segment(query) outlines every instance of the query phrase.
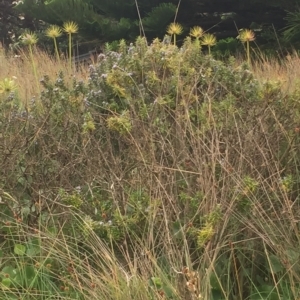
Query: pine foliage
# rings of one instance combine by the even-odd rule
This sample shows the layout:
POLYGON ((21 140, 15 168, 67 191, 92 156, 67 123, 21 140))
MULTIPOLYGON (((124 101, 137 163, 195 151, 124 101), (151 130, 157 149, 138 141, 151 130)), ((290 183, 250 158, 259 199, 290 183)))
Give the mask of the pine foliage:
POLYGON ((288 12, 287 15, 286 19, 288 23, 283 33, 283 35, 286 41, 291 42, 299 41, 300 35, 300 9, 296 10, 298 11, 290 12, 288 12))
POLYGON ((81 25, 85 23, 89 19, 93 18, 94 14, 95 14, 92 6, 89 1, 77 0, 50 0, 42 2, 37 2, 35 3, 31 0, 24 0, 16 6, 17 10, 30 16, 34 18, 37 18, 45 22, 53 24, 61 24, 67 20, 71 20, 81 25))
POLYGON ((176 11, 176 7, 174 4, 170 3, 162 3, 158 6, 153 8, 149 14, 148 12, 148 15, 142 19, 142 23, 146 32, 164 33, 167 26, 174 17, 176 11))

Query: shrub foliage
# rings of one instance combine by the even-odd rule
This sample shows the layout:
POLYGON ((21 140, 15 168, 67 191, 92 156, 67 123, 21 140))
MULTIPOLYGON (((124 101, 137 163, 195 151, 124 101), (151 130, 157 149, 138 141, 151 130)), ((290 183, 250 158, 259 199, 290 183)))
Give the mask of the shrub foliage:
POLYGON ((41 81, 42 91, 40 96, 25 104, 14 89, 2 89, 0 96, 0 139, 1 243, 5 245, 0 257, 0 271, 2 294, 8 297, 20 296, 30 289, 38 296, 59 293, 70 299, 99 299, 99 294, 104 299, 192 299, 275 299, 295 299, 299 294, 298 280, 300 266, 298 261, 299 179, 300 104, 298 91, 288 94, 283 93, 279 82, 258 81, 246 64, 238 65, 233 58, 225 63, 202 54, 199 43, 187 38, 181 48, 157 39, 149 46, 143 38, 128 46, 124 41, 120 42, 118 51, 107 50, 98 57, 98 63, 89 67, 89 79, 85 82, 74 78, 72 86, 66 83, 62 72, 54 83, 46 75, 41 81), (124 283, 122 272, 134 277, 124 283), (136 275, 145 280, 146 284, 137 283, 136 275), (117 261, 113 264, 107 253, 117 261))

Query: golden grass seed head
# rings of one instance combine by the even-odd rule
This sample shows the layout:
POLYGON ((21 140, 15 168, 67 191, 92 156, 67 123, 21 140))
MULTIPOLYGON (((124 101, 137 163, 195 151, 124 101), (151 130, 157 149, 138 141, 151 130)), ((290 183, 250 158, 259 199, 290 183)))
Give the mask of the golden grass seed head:
POLYGON ((7 78, 6 78, 1 81, 0 82, 0 94, 5 93, 9 93, 14 91, 17 90, 17 86, 14 80, 7 78))
POLYGON ((215 36, 212 34, 206 33, 208 34, 204 34, 201 41, 202 45, 210 46, 214 46, 215 45, 217 41, 215 36))
POLYGON ((195 38, 200 38, 202 37, 204 33, 203 29, 199 26, 194 26, 196 27, 191 28, 190 32, 190 36, 191 36, 195 38))
POLYGON ((60 27, 56 25, 51 25, 50 28, 49 26, 45 32, 45 35, 50 38, 56 38, 61 36, 62 35, 62 31, 60 27))
POLYGON ((170 35, 179 35, 183 33, 183 27, 178 23, 171 23, 168 27, 167 29, 167 33, 170 35))
POLYGON ((79 29, 77 24, 76 23, 72 21, 68 21, 63 24, 63 31, 69 34, 73 34, 78 32, 78 28, 79 29))
POLYGON ((238 37, 237 37, 240 41, 244 43, 244 42, 248 42, 256 40, 255 39, 255 34, 252 30, 246 29, 245 30, 241 30, 241 31, 238 37))
POLYGON ((38 42, 38 38, 36 34, 32 32, 26 32, 21 36, 21 40, 23 44, 28 45, 33 45, 37 43, 38 42))

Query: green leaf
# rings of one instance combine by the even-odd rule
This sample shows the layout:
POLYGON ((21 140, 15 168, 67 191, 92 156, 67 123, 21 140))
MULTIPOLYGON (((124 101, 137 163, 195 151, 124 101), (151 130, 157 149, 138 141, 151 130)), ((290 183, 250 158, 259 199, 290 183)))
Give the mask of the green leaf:
POLYGON ((21 256, 25 255, 26 251, 26 247, 24 245, 20 244, 15 244, 14 247, 14 252, 16 255, 20 255, 21 256))
POLYGON ((28 217, 28 216, 30 213, 30 207, 28 206, 24 206, 23 208, 22 206, 21 212, 24 217, 28 217))
POLYGON ((214 273, 212 273, 210 277, 210 284, 212 288, 212 289, 217 290, 221 290, 220 284, 216 274, 214 273))
POLYGON ((52 237, 56 237, 57 233, 57 228, 55 227, 48 227, 47 229, 47 233, 52 237))
POLYGON ((26 278, 26 280, 27 282, 32 281, 35 279, 36 272, 33 266, 29 265, 30 266, 25 266, 24 271, 26 278))
POLYGON ((155 288, 160 289, 162 288, 162 282, 160 278, 158 277, 151 277, 151 282, 153 286, 154 284, 155 288))
POLYGON ((11 279, 9 278, 3 278, 1 282, 0 286, 2 289, 6 289, 10 287, 12 282, 11 283, 11 279))
POLYGON ((279 300, 281 299, 279 295, 278 295, 274 286, 265 284, 259 287, 258 288, 257 292, 252 294, 250 298, 252 300, 273 300, 279 300))
POLYGON ((169 299, 175 296, 175 295, 172 288, 169 286, 164 286, 163 289, 164 292, 166 297, 168 298, 166 299, 169 299))
POLYGON ((211 300, 220 300, 224 299, 222 297, 223 295, 221 291, 216 289, 212 289, 211 292, 211 300))
POLYGON ((18 287, 23 286, 24 280, 24 276, 20 274, 20 272, 15 276, 14 281, 15 282, 13 282, 16 287, 18 287))
POLYGON ((16 270, 11 266, 5 266, 1 271, 1 275, 3 276, 5 275, 9 275, 9 277, 14 278, 16 274, 16 270))
POLYGON ((26 251, 26 255, 30 257, 36 256, 36 255, 40 253, 40 248, 38 247, 28 247, 26 251))
POLYGON ((292 249, 288 249, 286 252, 286 253, 291 264, 295 264, 298 261, 300 253, 299 252, 292 249))
POLYGON ((15 287, 21 287, 25 288, 34 287, 37 278, 35 268, 31 265, 25 265, 25 266, 22 264, 19 269, 16 270, 16 275, 13 279, 13 283, 15 287))
POLYGON ((292 266, 293 272, 299 273, 300 272, 299 255, 300 255, 299 251, 296 251, 290 248, 286 250, 286 254, 288 258, 288 260, 291 266, 292 266))
POLYGON ((27 246, 28 248, 33 247, 41 248, 40 247, 41 242, 40 238, 34 237, 35 238, 30 238, 28 241, 27 246))
POLYGON ((270 271, 274 273, 275 274, 284 270, 283 266, 280 261, 278 257, 275 255, 270 255, 269 257, 270 267, 270 271))
POLYGON ((18 182, 19 183, 23 186, 26 186, 26 181, 27 183, 26 178, 22 177, 19 177, 18 182))
POLYGON ((175 221, 172 225, 172 232, 174 237, 178 239, 184 238, 183 237, 183 232, 182 227, 180 221, 175 221))

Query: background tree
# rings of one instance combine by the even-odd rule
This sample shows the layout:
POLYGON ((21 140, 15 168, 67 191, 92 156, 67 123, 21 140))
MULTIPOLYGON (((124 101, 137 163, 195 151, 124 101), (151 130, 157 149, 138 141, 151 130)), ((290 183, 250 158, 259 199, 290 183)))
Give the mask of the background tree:
POLYGON ((135 0, 124 0, 116 1, 104 0, 100 2, 96 0, 59 0, 41 1, 25 0, 16 5, 16 10, 23 13, 31 18, 40 19, 47 23, 61 25, 67 20, 72 20, 78 24, 82 35, 86 39, 95 40, 99 43, 109 41, 117 40, 122 38, 133 39, 143 30, 151 37, 163 34, 167 26, 174 17, 176 9, 175 5, 171 3, 160 3, 160 1, 154 1, 150 4, 147 0, 138 1, 138 8, 142 18, 143 29, 141 28, 135 0))
POLYGON ((207 0, 171 0, 163 2, 159 0, 71 0, 24 0, 16 6, 16 11, 23 14, 27 19, 44 21, 44 22, 61 26, 65 20, 71 20, 79 24, 81 35, 81 43, 93 40, 95 45, 123 38, 132 40, 141 33, 145 33, 149 41, 157 36, 162 38, 168 25, 174 20, 177 6, 180 4, 176 21, 182 24, 185 32, 182 37, 189 33, 189 27, 200 26, 205 30, 215 34, 218 40, 223 38, 234 37, 238 36, 238 29, 249 28, 256 31, 257 43, 278 43, 278 35, 289 23, 292 19, 290 14, 286 19, 287 11, 294 12, 298 4, 299 0, 207 0), (142 17, 142 27, 138 16, 142 17))
POLYGON ((16 11, 13 9, 14 5, 15 5, 13 0, 7 0, 5 1, 0 1, 0 41, 4 46, 8 46, 12 43, 13 43, 16 37, 19 33, 20 32, 20 28, 24 27, 26 21, 25 18, 16 11))

